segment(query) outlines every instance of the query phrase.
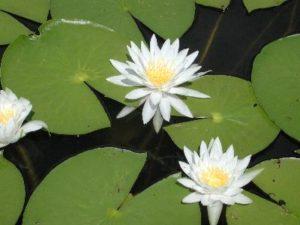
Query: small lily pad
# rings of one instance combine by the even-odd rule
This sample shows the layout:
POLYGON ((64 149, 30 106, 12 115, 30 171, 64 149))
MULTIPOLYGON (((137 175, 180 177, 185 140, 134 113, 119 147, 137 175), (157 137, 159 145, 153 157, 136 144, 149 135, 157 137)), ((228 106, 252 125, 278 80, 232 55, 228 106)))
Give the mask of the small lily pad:
POLYGON ((31 31, 23 25, 20 23, 14 18, 8 14, 4 12, 0 11, 0 28, 1 26, 0 35, 0 45, 4 45, 8 44, 13 41, 19 36, 22 35, 26 35, 30 33, 31 33, 31 31))
POLYGON ((11 225, 15 225, 22 211, 25 198, 25 189, 23 180, 22 176, 16 167, 10 162, 3 157, 3 155, 0 155, 0 178, 1 182, 0 189, 0 203, 2 207, 0 211, 0 224, 11 225))
POLYGON ((266 147, 275 139, 278 134, 279 130, 268 118, 264 112, 257 104, 250 82, 234 77, 222 75, 208 75, 192 83, 189 87, 207 94, 212 98, 206 99, 187 98, 185 102, 189 107, 195 118, 199 117, 199 119, 187 122, 184 122, 168 126, 165 129, 171 137, 174 142, 181 148, 186 145, 192 149, 196 150, 200 144, 201 139, 207 142, 214 137, 220 137, 225 147, 233 144, 237 152, 240 157, 258 152, 266 147))
POLYGON ((253 225, 254 222, 257 225, 299 225, 299 219, 295 215, 291 214, 281 207, 271 202, 257 196, 253 194, 247 193, 246 195, 253 200, 253 203, 248 205, 236 205, 228 207, 226 215, 227 219, 228 225, 253 225))
POLYGON ((300 197, 299 191, 300 179, 300 159, 292 158, 284 158, 277 160, 271 160, 263 162, 254 167, 253 169, 264 168, 263 172, 255 178, 254 182, 262 189, 269 194, 271 198, 275 199, 276 201, 284 203, 283 207, 287 209, 288 212, 298 217, 298 223, 300 220, 300 207, 299 203, 300 197))
MULTIPOLYGON (((87 21, 78 21, 56 20, 46 23, 40 30, 40 36, 21 37, 11 44, 5 53, 2 61, 1 74, 1 79, 3 87, 8 87, 19 95, 29 99, 32 103, 34 112, 33 119, 42 120, 46 122, 51 132, 62 134, 82 134, 86 133, 110 126, 110 122, 103 108, 91 89, 85 84, 88 83, 97 88, 97 84, 104 84, 109 85, 105 78, 114 73, 114 69, 109 61, 110 57, 122 60, 126 60, 126 45, 129 41, 118 34, 98 24, 94 24, 87 21)), ((118 87, 110 85, 110 92, 120 92, 118 87)))
POLYGON ((142 220, 143 225, 154 225, 158 224, 171 225, 181 225, 184 223, 188 225, 200 224, 200 217, 198 205, 185 205, 181 203, 181 197, 187 194, 188 190, 176 184, 176 180, 177 176, 172 176, 152 186, 136 196, 132 196, 129 192, 137 177, 145 161, 145 154, 139 154, 112 148, 104 148, 89 151, 76 156, 64 162, 52 171, 39 186, 30 199, 24 215, 23 225, 39 224, 48 225, 63 225, 67 224, 78 225, 105 225, 109 224, 124 225, 140 225, 142 220))
POLYGON ((265 47, 255 60, 252 73, 252 81, 255 92, 259 102, 269 116, 284 132, 300 141, 300 93, 299 89, 300 85, 300 35, 294 35, 273 42, 265 47))
POLYGON ((244 4, 248 11, 249 12, 251 12, 255 10, 260 9, 268 8, 278 6, 287 1, 288 0, 243 0, 244 4))
POLYGON ((61 18, 74 19, 85 19, 108 26, 119 32, 127 35, 132 40, 139 41, 143 39, 141 34, 132 16, 138 19, 156 33, 165 38, 171 38, 173 39, 182 35, 193 22, 195 8, 195 4, 193 0, 146 0, 114 0, 116 1, 106 0, 97 1, 89 0, 84 1, 78 0, 51 0, 51 15, 57 19, 61 18))

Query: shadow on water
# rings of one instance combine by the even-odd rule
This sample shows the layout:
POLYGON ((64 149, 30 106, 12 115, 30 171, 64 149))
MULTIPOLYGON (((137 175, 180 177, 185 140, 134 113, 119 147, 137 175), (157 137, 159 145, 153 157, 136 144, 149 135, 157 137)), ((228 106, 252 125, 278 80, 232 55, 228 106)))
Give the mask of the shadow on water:
MULTIPOLYGON (((163 131, 157 135, 150 124, 146 126, 142 126, 141 116, 138 110, 127 117, 116 121, 115 116, 123 106, 119 103, 106 98, 95 90, 96 95, 105 106, 111 118, 112 127, 81 136, 73 136, 49 134, 42 131, 30 134, 22 140, 6 149, 4 155, 20 169, 24 177, 27 191, 27 199, 36 187, 50 170, 58 164, 68 158, 81 152, 98 147, 107 146, 112 146, 124 148, 139 152, 148 152, 148 159, 132 190, 133 193, 138 193, 162 178, 179 171, 178 160, 183 158, 182 152, 173 143, 168 135, 163 131)), ((300 5, 300 0, 292 0, 281 6, 271 9, 255 11, 249 15, 240 0, 234 0, 225 13, 209 8, 197 5, 195 20, 191 28, 181 38, 182 47, 200 51, 198 61, 206 69, 213 69, 213 74, 225 74, 237 76, 249 80, 253 59, 266 44, 281 37, 300 32, 300 5)), ((254 156, 251 164, 252 166, 264 160, 286 156, 296 156, 291 152, 300 147, 298 143, 281 132, 277 139, 268 148, 254 156)), ((15 17, 36 33, 39 25, 22 18, 15 17)), ((151 38, 152 31, 136 20, 147 41, 151 38)), ((251 183, 246 189, 263 197, 268 198, 260 189, 251 183)), ((202 224, 207 225, 207 218, 203 215, 202 224)), ((221 225, 227 224, 223 213, 221 225)), ((2 45, 0 52, 0 58, 6 47, 2 45)), ((201 208, 201 212, 207 209, 201 208)))

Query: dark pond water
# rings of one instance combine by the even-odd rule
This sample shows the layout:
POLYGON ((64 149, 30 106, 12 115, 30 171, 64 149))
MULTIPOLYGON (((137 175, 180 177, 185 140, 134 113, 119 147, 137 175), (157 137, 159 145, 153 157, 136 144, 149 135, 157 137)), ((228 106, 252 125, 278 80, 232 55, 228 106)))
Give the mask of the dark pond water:
MULTIPOLYGON (((118 103, 104 97, 95 91, 100 101, 104 103, 112 121, 112 127, 81 136, 67 136, 51 134, 42 131, 28 135, 17 144, 12 145, 5 149, 4 155, 20 169, 25 179, 27 194, 27 199, 41 181, 51 169, 64 160, 78 153, 102 146, 113 146, 125 148, 140 152, 148 152, 148 158, 145 166, 132 190, 133 193, 138 193, 160 179, 178 171, 178 160, 183 158, 182 152, 174 145, 169 137, 165 132, 160 132, 157 136, 150 125, 142 126, 140 113, 135 113, 121 120, 116 120, 115 116, 123 106, 118 103)), ((200 51, 198 61, 206 68, 213 69, 214 74, 225 74, 237 76, 249 80, 253 59, 265 44, 282 37, 296 33, 300 33, 300 0, 292 0, 279 7, 266 10, 259 10, 249 15, 240 0, 234 0, 225 13, 201 6, 197 6, 195 21, 190 29, 181 39, 182 47, 200 51)), ((266 159, 277 158, 288 156, 293 156, 293 150, 300 148, 300 144, 281 132, 278 137, 268 148, 254 156, 250 166, 252 166, 266 159)), ((147 41, 151 38, 152 32, 136 20, 147 41)), ((39 25, 21 18, 17 18, 32 30, 36 32, 39 25)), ((267 198, 260 189, 251 184, 246 189, 267 198)), ((208 224, 205 214, 203 212, 202 225, 208 224)), ((3 45, 0 49, 0 58, 6 47, 3 45)), ((174 123, 182 120, 182 118, 175 118, 170 122, 174 123)), ((220 224, 226 224, 224 217, 220 224)), ((20 219, 18 225, 22 224, 20 219)))

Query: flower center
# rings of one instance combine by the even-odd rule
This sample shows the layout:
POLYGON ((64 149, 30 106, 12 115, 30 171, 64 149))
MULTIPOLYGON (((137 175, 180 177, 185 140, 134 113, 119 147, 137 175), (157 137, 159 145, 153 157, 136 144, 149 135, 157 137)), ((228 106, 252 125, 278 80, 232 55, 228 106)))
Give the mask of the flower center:
POLYGON ((2 109, 2 111, 0 111, 0 124, 5 125, 9 122, 10 119, 14 117, 15 113, 15 111, 10 108, 6 108, 8 109, 2 109))
POLYGON ((202 182, 212 187, 217 188, 225 186, 229 181, 229 174, 225 171, 224 170, 217 167, 214 167, 210 168, 201 173, 199 177, 201 181, 202 182))
POLYGON ((159 87, 160 87, 167 83, 173 78, 174 74, 174 72, 162 61, 157 61, 159 62, 151 63, 150 63, 146 70, 146 74, 149 80, 154 86, 159 87))

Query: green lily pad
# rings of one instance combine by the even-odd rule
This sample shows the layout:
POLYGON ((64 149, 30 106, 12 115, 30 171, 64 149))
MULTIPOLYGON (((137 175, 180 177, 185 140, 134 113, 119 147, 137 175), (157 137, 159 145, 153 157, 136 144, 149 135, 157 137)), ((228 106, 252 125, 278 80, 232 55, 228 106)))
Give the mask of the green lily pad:
POLYGON ((196 0, 196 3, 206 6, 217 8, 224 10, 227 8, 231 1, 232 0, 196 0))
POLYGON ((6 11, 19 16, 41 23, 46 21, 47 19, 48 14, 50 6, 50 0, 1 0, 0 3, 0 10, 6 11))
POLYGON ((145 154, 139 154, 112 148, 104 148, 86 152, 76 156, 64 162, 52 171, 39 186, 30 199, 24 215, 23 225, 39 224, 48 225, 63 225, 67 224, 78 225, 108 225, 106 224, 133 225, 137 224, 150 225, 160 224, 169 225, 180 225, 184 223, 188 225, 199 224, 200 220, 199 209, 197 205, 194 206, 181 204, 181 198, 188 193, 188 190, 175 184, 176 180, 176 176, 172 176, 154 185, 138 195, 133 197, 129 192, 137 177, 145 161, 145 154))
POLYGON ((238 155, 242 157, 246 155, 255 153, 265 148, 275 139, 278 134, 279 130, 268 118, 261 108, 256 104, 256 100, 250 82, 235 77, 220 75, 208 75, 192 83, 189 87, 209 95, 211 99, 204 99, 188 98, 184 101, 189 107, 195 118, 200 117, 205 119, 199 119, 187 122, 178 123, 167 127, 165 129, 171 137, 174 142, 181 148, 187 146, 196 150, 200 144, 201 139, 207 142, 212 138, 219 136, 225 147, 233 144, 238 155))
POLYGON ((0 224, 11 225, 15 225, 22 211, 25 198, 25 189, 23 180, 22 176, 16 167, 12 163, 7 160, 1 154, 0 159, 0 178, 1 182, 0 189, 0 203, 2 207, 0 211, 0 224))
POLYGON ((20 35, 26 35, 30 33, 30 30, 20 23, 18 21, 8 14, 4 12, 0 11, 0 28, 1 26, 0 35, 0 45, 3 45, 8 44, 13 41, 20 35))
POLYGON ((275 204, 257 196, 253 194, 247 193, 246 195, 252 199, 254 203, 247 205, 236 205, 228 207, 226 215, 227 219, 228 225, 253 225, 254 222, 257 225, 299 225, 299 219, 295 215, 291 214, 281 207, 275 204))
POLYGON ((288 0, 243 0, 244 4, 248 11, 249 12, 251 12, 257 9, 261 9, 273 7, 278 6, 287 1, 288 0))
POLYGON ((252 169, 263 168, 265 169, 260 175, 256 177, 254 182, 274 199, 278 201, 282 200, 285 204, 284 206, 288 212, 298 217, 298 223, 300 220, 300 207, 299 203, 300 197, 299 191, 300 179, 299 175, 300 173, 300 159, 292 158, 283 158, 279 160, 272 160, 266 161, 257 165, 252 169))
POLYGON ((96 1, 90 0, 83 1, 79 0, 52 0, 51 5, 51 15, 55 18, 65 18, 72 19, 77 18, 90 20, 110 27, 121 33, 125 34, 133 40, 138 41, 142 40, 141 34, 136 25, 134 20, 131 15, 139 20, 155 32, 165 38, 175 38, 181 36, 192 23, 194 15, 195 5, 193 0, 149 0, 145 1, 137 0, 117 0, 113 1, 109 0, 96 1))
POLYGON ((294 35, 278 40, 267 45, 256 58, 254 64, 252 74, 252 81, 255 92, 259 102, 272 120, 285 132, 296 139, 300 141, 300 93, 299 89, 300 85, 300 35, 294 35))
MULTIPOLYGON (((116 33, 100 25, 85 21, 76 21, 58 20, 49 22, 41 28, 39 36, 21 37, 11 44, 5 53, 2 61, 1 74, 1 79, 3 87, 8 87, 16 92, 17 95, 30 99, 34 106, 33 110, 34 112, 33 119, 38 119, 46 122, 51 132, 62 134, 82 134, 110 126, 109 120, 102 106, 92 91, 85 83, 86 82, 96 86, 103 84, 106 88, 109 84, 105 78, 116 72, 109 62, 110 57, 122 60, 126 60, 126 44, 129 42, 116 33)), ((110 92, 118 92, 120 88, 115 85, 109 85, 110 92)))

